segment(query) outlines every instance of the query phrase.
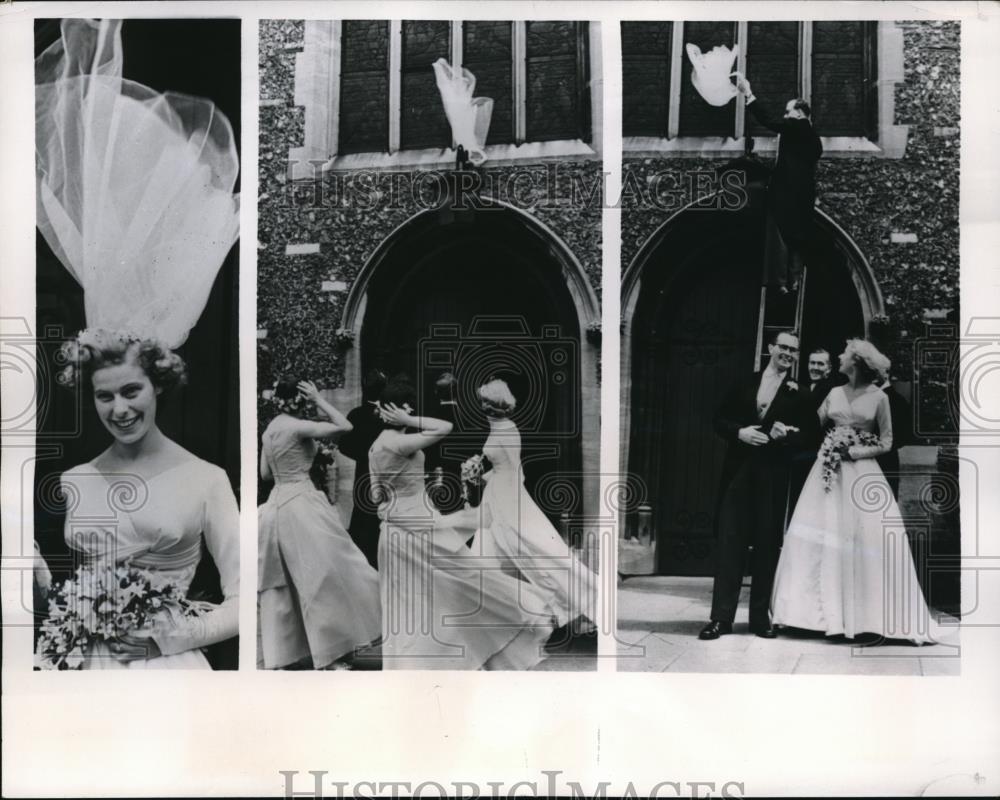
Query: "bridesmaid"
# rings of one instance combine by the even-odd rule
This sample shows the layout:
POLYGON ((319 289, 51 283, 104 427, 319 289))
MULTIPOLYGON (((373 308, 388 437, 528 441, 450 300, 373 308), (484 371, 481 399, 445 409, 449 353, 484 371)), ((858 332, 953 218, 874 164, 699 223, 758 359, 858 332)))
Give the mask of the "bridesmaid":
POLYGON ((333 405, 324 399, 313 382, 284 379, 277 384, 272 398, 280 413, 269 424, 263 434, 260 463, 261 478, 276 481, 268 500, 258 510, 259 529, 258 606, 260 661, 265 669, 300 666, 324 669, 378 638, 380 628, 378 576, 345 530, 337 510, 312 483, 309 473, 317 448, 316 439, 335 438, 351 430, 351 424, 333 405), (307 419, 306 404, 313 404, 329 421, 307 419))
POLYGON ((437 512, 425 491, 424 449, 446 437, 453 427, 447 421, 415 415, 416 400, 414 387, 397 381, 387 386, 381 397, 381 415, 386 427, 370 449, 369 462, 382 526, 378 558, 382 605, 382 669, 529 669, 544 658, 543 647, 554 628, 552 615, 540 593, 530 584, 483 565, 465 545, 475 528, 459 531, 457 520, 470 516, 459 514, 443 516, 437 512))

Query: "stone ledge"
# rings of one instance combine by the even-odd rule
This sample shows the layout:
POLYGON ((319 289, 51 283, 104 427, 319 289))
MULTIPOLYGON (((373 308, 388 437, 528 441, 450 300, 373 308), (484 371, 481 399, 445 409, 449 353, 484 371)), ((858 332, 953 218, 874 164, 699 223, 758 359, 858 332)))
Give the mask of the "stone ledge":
POLYGON ((291 244, 286 244, 285 254, 290 256, 297 255, 311 255, 320 253, 320 243, 305 243, 291 244))

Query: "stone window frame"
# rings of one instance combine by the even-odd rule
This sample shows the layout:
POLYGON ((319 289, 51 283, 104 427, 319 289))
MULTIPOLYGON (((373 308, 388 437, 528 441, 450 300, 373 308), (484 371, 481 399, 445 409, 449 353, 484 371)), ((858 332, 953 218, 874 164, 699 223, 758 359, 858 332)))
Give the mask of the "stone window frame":
MULTIPOLYGON (((454 149, 431 148, 410 150, 400 149, 401 85, 399 71, 402 55, 402 20, 390 20, 390 79, 389 152, 338 154, 341 51, 341 20, 306 20, 302 49, 296 55, 294 78, 294 105, 304 107, 304 144, 289 150, 289 176, 292 180, 311 179, 326 170, 346 170, 454 166, 454 149)), ((603 99, 602 95, 600 23, 590 22, 587 27, 590 80, 590 143, 577 139, 488 145, 485 149, 489 165, 498 166, 528 160, 571 157, 583 160, 600 160, 602 156, 603 99)), ((518 139, 523 139, 526 128, 526 51, 525 20, 513 20, 515 122, 518 139)), ((462 20, 451 20, 451 53, 462 52, 462 20)))
MULTIPOLYGON (((904 156, 910 126, 895 124, 895 86, 904 80, 903 30, 893 21, 878 21, 876 29, 877 141, 864 136, 822 136, 825 157, 871 156, 898 159, 904 156)), ((672 30, 668 127, 667 136, 623 136, 623 153, 625 157, 653 157, 665 155, 686 155, 702 157, 732 157, 743 154, 745 145, 745 102, 742 94, 736 97, 735 137, 678 136, 684 33, 683 24, 675 24, 672 30)), ((812 42, 812 20, 804 20, 800 30, 800 79, 802 96, 808 99, 811 93, 812 42)), ((777 149, 777 136, 754 135, 755 153, 774 154, 777 149)), ((737 42, 746 42, 748 21, 739 21, 737 25, 737 42)), ((741 47, 736 69, 746 72, 746 55, 741 47)))

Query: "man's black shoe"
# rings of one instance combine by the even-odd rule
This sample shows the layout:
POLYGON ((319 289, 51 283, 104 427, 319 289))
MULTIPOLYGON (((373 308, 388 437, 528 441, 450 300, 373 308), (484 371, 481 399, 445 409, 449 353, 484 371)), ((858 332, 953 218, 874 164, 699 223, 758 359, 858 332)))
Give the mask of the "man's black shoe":
POLYGON ((722 635, 730 634, 732 631, 732 624, 727 622, 715 621, 710 621, 700 632, 698 638, 702 640, 713 640, 717 639, 722 635))

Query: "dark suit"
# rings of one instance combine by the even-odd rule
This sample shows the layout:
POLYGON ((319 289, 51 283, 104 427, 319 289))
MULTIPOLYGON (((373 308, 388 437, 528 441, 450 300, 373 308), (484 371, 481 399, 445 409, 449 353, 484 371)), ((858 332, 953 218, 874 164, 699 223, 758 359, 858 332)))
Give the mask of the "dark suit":
POLYGON ((383 429, 382 423, 369 403, 350 410, 347 417, 354 429, 343 436, 339 444, 339 451, 355 461, 355 473, 353 487, 353 509, 348 529, 351 538, 372 566, 377 568, 377 558, 380 523, 369 494, 370 487, 368 453, 373 443, 383 429))
POLYGON ((460 474, 462 462, 465 456, 465 448, 460 448, 462 455, 456 455, 457 444, 463 438, 457 404, 453 401, 439 401, 430 416, 452 423, 452 432, 448 436, 425 449, 425 469, 430 475, 429 494, 435 505, 442 513, 451 513, 458 510, 462 507, 460 474), (436 478, 434 474, 437 468, 441 468, 443 485, 436 488, 436 478))
POLYGON ((900 476, 899 472, 900 466, 899 449, 910 443, 913 433, 912 411, 909 404, 891 385, 887 384, 881 388, 889 400, 893 439, 892 448, 889 452, 877 457, 877 461, 885 476, 894 496, 898 503, 900 476))
POLYGON ((801 442, 815 440, 818 421, 805 392, 789 387, 787 372, 762 419, 758 417, 757 395, 764 372, 738 382, 729 392, 714 418, 714 428, 728 443, 722 474, 716 523, 717 531, 716 569, 711 620, 732 623, 737 609, 747 548, 753 546, 750 624, 754 629, 769 625, 769 607, 787 500, 790 457, 801 442), (739 441, 738 432, 744 427, 758 425, 766 435, 775 421, 799 428, 784 439, 756 447, 739 441))
POLYGON ((789 270, 797 279, 801 271, 803 258, 808 252, 813 211, 816 197, 815 177, 816 165, 823 152, 822 143, 808 119, 789 119, 773 117, 759 99, 747 104, 748 112, 762 125, 780 135, 777 158, 768 183, 766 201, 768 226, 766 252, 768 283, 786 284, 789 270))
POLYGON ((817 412, 830 390, 836 386, 841 384, 845 381, 839 380, 833 375, 829 375, 813 384, 811 381, 804 381, 803 384, 809 391, 810 400, 814 408, 817 412))

